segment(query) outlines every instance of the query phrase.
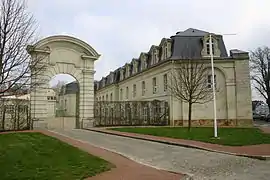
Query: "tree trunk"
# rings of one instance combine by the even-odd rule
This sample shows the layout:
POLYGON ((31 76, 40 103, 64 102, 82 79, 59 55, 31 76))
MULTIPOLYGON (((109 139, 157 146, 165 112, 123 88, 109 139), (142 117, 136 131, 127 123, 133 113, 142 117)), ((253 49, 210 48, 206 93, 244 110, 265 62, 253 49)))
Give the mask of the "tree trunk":
POLYGON ((191 121, 192 107, 192 103, 189 102, 188 105, 188 130, 190 133, 191 129, 191 121))

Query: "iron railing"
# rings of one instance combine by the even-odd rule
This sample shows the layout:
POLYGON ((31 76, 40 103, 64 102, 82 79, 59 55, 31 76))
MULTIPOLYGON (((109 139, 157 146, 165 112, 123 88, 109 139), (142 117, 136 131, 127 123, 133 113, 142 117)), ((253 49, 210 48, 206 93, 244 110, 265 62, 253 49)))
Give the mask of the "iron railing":
POLYGON ((153 100, 155 101, 96 101, 94 108, 94 118, 95 116, 94 126, 98 127, 105 126, 144 126, 151 125, 160 126, 169 125, 169 106, 167 101, 153 100))

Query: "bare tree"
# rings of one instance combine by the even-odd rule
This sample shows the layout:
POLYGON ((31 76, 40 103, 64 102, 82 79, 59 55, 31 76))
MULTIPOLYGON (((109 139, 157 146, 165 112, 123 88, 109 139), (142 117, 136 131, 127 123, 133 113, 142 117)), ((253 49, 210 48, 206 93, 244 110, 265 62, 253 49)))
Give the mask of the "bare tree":
POLYGON ((270 61, 270 48, 268 47, 260 47, 250 53, 250 60, 251 78, 253 86, 255 89, 259 94, 261 96, 265 99, 269 109, 270 109, 270 61))
POLYGON ((187 103, 188 103, 188 128, 190 132, 191 127, 192 105, 197 103, 198 104, 203 104, 212 100, 212 93, 211 89, 212 85, 208 82, 209 70, 205 67, 205 62, 189 59, 187 60, 183 60, 176 64, 176 68, 173 71, 171 77, 171 83, 169 83, 168 88, 172 96, 187 103))
POLYGON ((1 88, 0 97, 5 95, 7 91, 13 90, 13 92, 23 88, 31 89, 39 83, 31 81, 31 77, 40 73, 45 66, 41 65, 40 64, 42 58, 37 58, 31 61, 30 56, 26 50, 28 45, 35 43, 36 27, 36 23, 32 15, 27 12, 27 4, 25 0, 1 0, 0 9, 0 71, 0 82, 1 88))

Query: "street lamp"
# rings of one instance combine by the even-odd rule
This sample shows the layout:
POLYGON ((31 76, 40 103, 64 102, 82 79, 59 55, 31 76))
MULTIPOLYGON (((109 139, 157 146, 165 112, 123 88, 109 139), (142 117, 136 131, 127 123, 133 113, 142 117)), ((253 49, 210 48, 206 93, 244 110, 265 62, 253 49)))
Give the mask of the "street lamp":
POLYGON ((213 97, 213 101, 214 117, 214 137, 217 138, 217 119, 216 115, 217 117, 216 112, 216 101, 215 86, 215 78, 214 74, 215 76, 214 67, 213 55, 213 51, 212 47, 213 45, 212 42, 212 34, 210 34, 209 37, 210 54, 211 59, 211 63, 212 79, 212 85, 213 97))
MULTIPOLYGON (((212 39, 212 35, 210 32, 209 37, 209 41, 210 53, 211 63, 212 79, 212 84, 213 98, 213 102, 214 118, 214 137, 217 138, 218 136, 217 122, 216 105, 216 101, 215 84, 215 79, 214 64, 213 55, 213 51, 212 47, 213 47, 212 39)), ((222 34, 225 35, 237 35, 235 34, 222 34)))

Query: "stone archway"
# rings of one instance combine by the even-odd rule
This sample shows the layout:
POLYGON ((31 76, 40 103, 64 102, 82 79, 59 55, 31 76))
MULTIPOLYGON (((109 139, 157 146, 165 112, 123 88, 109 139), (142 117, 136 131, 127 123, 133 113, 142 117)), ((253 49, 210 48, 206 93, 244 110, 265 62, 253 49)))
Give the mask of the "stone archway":
POLYGON ((52 77, 58 74, 68 74, 74 77, 79 84, 79 118, 80 128, 84 128, 91 127, 94 117, 94 61, 98 59, 100 56, 92 47, 83 41, 73 37, 61 35, 56 36, 50 36, 39 41, 34 45, 27 48, 28 53, 31 55, 31 62, 38 61, 38 64, 45 68, 39 73, 34 75, 31 80, 34 83, 38 81, 42 82, 40 86, 35 87, 31 94, 31 118, 32 118, 34 127, 46 127, 48 122, 47 120, 46 97, 49 82, 52 77))

